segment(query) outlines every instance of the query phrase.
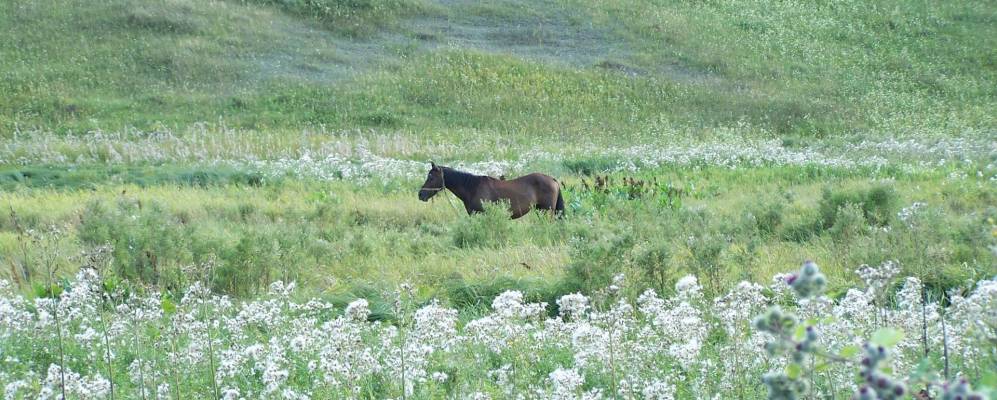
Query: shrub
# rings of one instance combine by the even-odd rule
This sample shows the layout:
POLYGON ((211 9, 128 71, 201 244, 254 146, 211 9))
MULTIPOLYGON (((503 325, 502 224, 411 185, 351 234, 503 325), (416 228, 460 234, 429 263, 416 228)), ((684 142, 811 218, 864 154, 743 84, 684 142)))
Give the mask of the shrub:
POLYGON ((879 226, 887 226, 899 210, 899 196, 893 188, 885 184, 879 184, 866 189, 844 190, 832 190, 826 187, 819 205, 823 229, 828 229, 834 226, 840 209, 846 204, 850 203, 859 207, 862 211, 864 218, 871 224, 879 226))
POLYGON ((596 174, 608 172, 617 166, 617 160, 609 157, 602 156, 600 157, 593 157, 564 160, 562 163, 567 170, 577 174, 591 176, 596 174))
POLYGON ((865 234, 868 230, 868 226, 862 210, 857 205, 850 203, 846 203, 837 210, 834 224, 829 230, 829 234, 836 240, 847 243, 865 234))
POLYGON ((281 258, 282 248, 276 240, 268 235, 258 232, 250 232, 241 237, 236 245, 223 254, 223 261, 211 278, 212 288, 217 291, 239 295, 252 295, 257 288, 264 287, 275 278, 273 269, 281 267, 281 258))
POLYGON ((806 242, 815 236, 819 235, 822 230, 822 221, 819 219, 811 219, 801 218, 794 220, 785 222, 779 230, 779 235, 782 240, 800 243, 806 242))
POLYGON ((656 243, 642 249, 634 258, 634 263, 647 280, 650 286, 659 293, 663 292, 668 288, 672 270, 670 261, 671 253, 667 243, 656 243))
POLYGON ((786 205, 779 198, 772 200, 763 200, 756 204, 750 209, 750 213, 754 218, 757 230, 764 235, 769 235, 778 231, 783 222, 783 212, 786 205))
POLYGON ((121 198, 114 206, 109 206, 102 201, 91 202, 86 205, 80 217, 79 238, 87 246, 98 246, 106 244, 112 246, 112 266, 115 273, 122 278, 137 279, 152 283, 158 283, 164 268, 170 264, 176 265, 193 262, 193 257, 189 250, 189 241, 192 231, 191 226, 182 224, 170 215, 157 202, 145 203, 121 198))
POLYGON ((597 290, 608 286, 612 281, 612 277, 622 270, 625 261, 634 247, 634 239, 630 233, 611 233, 607 232, 594 238, 574 238, 571 242, 571 260, 563 284, 567 292, 579 291, 585 293, 591 293, 597 290))
POLYGON ((466 248, 500 246, 507 243, 511 237, 514 228, 510 221, 509 202, 497 202, 495 203, 485 203, 485 212, 474 214, 466 218, 461 218, 454 226, 451 232, 454 245, 461 248, 466 248))
MULTIPOLYGON (((274 280, 296 279, 301 268, 316 264, 315 259, 325 257, 327 249, 313 247, 314 239, 319 237, 314 227, 268 225, 260 228, 218 232, 195 222, 186 214, 176 215, 168 212, 156 202, 145 203, 128 199, 121 199, 112 206, 100 200, 87 204, 82 213, 78 230, 81 242, 87 246, 111 245, 112 265, 113 273, 121 278, 137 280, 170 288, 180 288, 194 279, 208 279, 213 290, 241 296, 254 294, 274 280), (199 277, 191 277, 191 270, 198 270, 199 277)), ((371 249, 357 249, 355 242, 352 251, 358 254, 369 254, 371 249)))
POLYGON ((687 242, 692 258, 688 266, 691 274, 707 278, 704 283, 706 288, 715 292, 721 285, 720 279, 722 274, 720 256, 728 246, 728 244, 724 237, 717 234, 704 234, 697 237, 691 237, 687 242))

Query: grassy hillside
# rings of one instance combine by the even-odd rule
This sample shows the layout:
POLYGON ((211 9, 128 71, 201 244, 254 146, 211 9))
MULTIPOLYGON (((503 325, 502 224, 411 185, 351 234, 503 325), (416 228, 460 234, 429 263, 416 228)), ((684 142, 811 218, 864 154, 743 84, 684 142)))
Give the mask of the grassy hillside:
POLYGON ((0 101, 0 128, 8 138, 14 129, 65 131, 151 129, 158 126, 183 127, 200 120, 245 129, 299 129, 321 125, 334 130, 363 127, 420 134, 446 130, 462 136, 480 131, 503 135, 564 135, 653 134, 669 127, 729 126, 744 122, 768 134, 823 137, 854 133, 882 136, 993 133, 997 78, 996 7, 986 2, 911 3, 906 1, 792 2, 665 2, 511 1, 489 2, 389 0, 349 1, 104 1, 6 2, 0 5, 0 33, 11 39, 0 44, 0 68, 3 72, 0 101))

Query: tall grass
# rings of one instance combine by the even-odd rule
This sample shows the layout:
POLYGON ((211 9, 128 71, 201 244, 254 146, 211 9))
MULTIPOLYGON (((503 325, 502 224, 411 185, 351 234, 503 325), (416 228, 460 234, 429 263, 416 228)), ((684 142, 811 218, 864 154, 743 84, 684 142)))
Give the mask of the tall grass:
POLYGON ((89 246, 111 245, 114 275, 169 287, 184 287, 184 266, 215 261, 216 268, 209 287, 217 291, 250 298, 276 280, 296 280, 303 289, 345 294, 362 287, 409 281, 422 290, 439 293, 450 291, 449 284, 506 287, 508 281, 539 282, 538 293, 579 290, 588 292, 607 285, 614 273, 627 272, 647 277, 646 286, 664 292, 681 274, 693 273, 703 276, 706 290, 713 294, 740 280, 763 281, 774 272, 766 267, 776 262, 790 263, 804 256, 835 255, 824 264, 825 273, 845 284, 851 268, 898 258, 905 271, 939 292, 992 273, 995 260, 987 249, 994 244, 991 202, 997 195, 989 184, 966 188, 967 181, 940 175, 913 175, 888 183, 849 175, 802 178, 786 166, 747 170, 664 168, 642 176, 666 182, 659 190, 635 191, 628 176, 617 174, 611 186, 598 189, 569 176, 563 178, 568 217, 554 221, 533 214, 510 222, 500 207, 482 215, 470 216, 447 193, 431 203, 420 203, 414 194, 419 182, 408 180, 359 183, 282 179, 254 185, 233 184, 226 178, 207 182, 167 179, 145 186, 98 181, 59 189, 18 186, 0 197, 11 211, 0 217, 0 242, 4 263, 14 266, 0 273, 11 279, 43 275, 34 261, 42 251, 29 237, 18 233, 59 225, 67 234, 52 247, 67 272, 73 271, 65 257, 89 246), (677 202, 675 190, 685 188, 677 202), (769 183, 757 185, 762 176, 769 183))
POLYGON ((342 128, 368 127, 430 136, 457 131, 498 135, 578 137, 640 133, 648 135, 677 126, 702 135, 747 123, 766 134, 804 142, 851 133, 889 138, 896 135, 945 136, 988 133, 994 128, 992 87, 995 79, 992 12, 985 5, 970 2, 926 3, 851 1, 834 5, 756 1, 730 3, 649 3, 644 1, 501 4, 497 9, 451 4, 446 7, 419 1, 201 1, 173 0, 130 6, 123 1, 54 3, 49 1, 0 5, 0 31, 13 39, 0 44, 0 65, 5 71, 0 117, 3 134, 39 127, 60 132, 186 126, 196 122, 222 120, 234 127, 263 129, 342 128), (450 14, 460 14, 459 21, 498 20, 513 24, 549 19, 606 32, 597 37, 564 39, 568 44, 552 43, 547 52, 572 51, 571 40, 603 41, 602 46, 621 49, 620 59, 585 66, 490 53, 488 43, 475 47, 459 36, 451 49, 419 38, 426 20, 450 14), (602 65, 631 65, 640 73, 624 73, 602 65))

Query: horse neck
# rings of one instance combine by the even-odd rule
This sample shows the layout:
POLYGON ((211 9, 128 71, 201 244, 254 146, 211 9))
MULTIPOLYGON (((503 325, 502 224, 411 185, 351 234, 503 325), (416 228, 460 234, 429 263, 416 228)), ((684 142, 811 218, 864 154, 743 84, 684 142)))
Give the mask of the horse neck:
POLYGON ((456 195, 459 199, 466 201, 472 196, 480 182, 480 177, 472 174, 448 168, 444 168, 444 183, 445 187, 456 195))

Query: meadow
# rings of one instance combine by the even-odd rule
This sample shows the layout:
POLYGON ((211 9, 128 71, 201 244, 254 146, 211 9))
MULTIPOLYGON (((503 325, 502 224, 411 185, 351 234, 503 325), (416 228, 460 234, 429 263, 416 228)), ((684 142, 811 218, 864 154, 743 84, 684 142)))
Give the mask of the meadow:
POLYGON ((997 9, 987 2, 835 1, 649 1, 211 0, 0 1, 0 81, 0 387, 5 398, 475 398, 962 398, 992 396, 997 380, 997 9), (567 214, 558 220, 536 213, 512 222, 499 204, 471 217, 449 193, 423 204, 415 196, 432 162, 480 174, 511 177, 539 170, 562 182, 567 214))

